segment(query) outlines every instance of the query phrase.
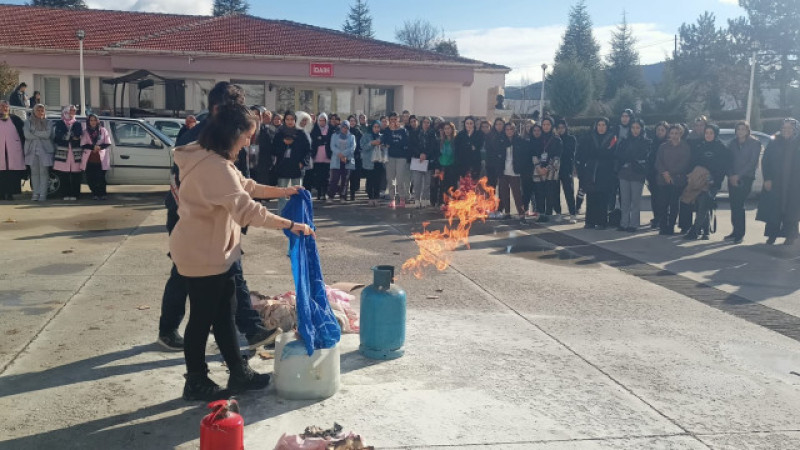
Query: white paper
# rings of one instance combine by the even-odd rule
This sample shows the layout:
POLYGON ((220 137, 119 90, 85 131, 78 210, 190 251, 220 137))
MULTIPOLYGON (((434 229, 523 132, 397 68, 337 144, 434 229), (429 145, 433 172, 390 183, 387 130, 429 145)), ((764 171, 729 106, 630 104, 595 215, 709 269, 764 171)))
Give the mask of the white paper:
POLYGON ((416 171, 427 172, 428 170, 428 166, 429 162, 428 160, 422 161, 418 158, 412 158, 411 161, 410 166, 410 170, 412 171, 416 171))

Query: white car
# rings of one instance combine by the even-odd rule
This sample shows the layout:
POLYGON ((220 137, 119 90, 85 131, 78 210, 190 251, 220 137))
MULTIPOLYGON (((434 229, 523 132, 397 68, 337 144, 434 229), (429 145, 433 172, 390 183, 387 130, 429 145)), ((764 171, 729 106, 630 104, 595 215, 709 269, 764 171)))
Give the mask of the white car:
MULTIPOLYGON (((107 149, 110 153, 110 168, 106 174, 107 184, 144 185, 166 185, 170 183, 170 171, 173 163, 172 154, 174 143, 172 139, 150 124, 138 119, 114 117, 99 117, 102 126, 108 130, 112 143, 107 149)), ((51 171, 48 195, 57 197, 61 195, 61 182, 59 177, 51 171)), ((85 117, 77 117, 78 121, 85 122, 85 117)), ((50 116, 47 118, 56 121, 58 117, 50 116)))
POLYGON ((178 133, 185 123, 185 119, 169 117, 149 117, 141 119, 145 122, 153 126, 174 141, 176 141, 178 133))

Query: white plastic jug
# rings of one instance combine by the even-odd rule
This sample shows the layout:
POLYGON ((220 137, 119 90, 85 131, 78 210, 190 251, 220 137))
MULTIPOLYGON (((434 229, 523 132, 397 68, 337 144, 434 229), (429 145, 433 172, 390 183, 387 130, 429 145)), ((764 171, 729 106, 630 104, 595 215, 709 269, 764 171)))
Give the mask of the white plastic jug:
POLYGON ((312 355, 308 357, 303 341, 296 339, 294 332, 281 334, 276 341, 274 373, 277 393, 281 398, 296 400, 316 400, 328 398, 336 393, 340 386, 340 352, 338 344, 332 348, 316 350, 312 355))

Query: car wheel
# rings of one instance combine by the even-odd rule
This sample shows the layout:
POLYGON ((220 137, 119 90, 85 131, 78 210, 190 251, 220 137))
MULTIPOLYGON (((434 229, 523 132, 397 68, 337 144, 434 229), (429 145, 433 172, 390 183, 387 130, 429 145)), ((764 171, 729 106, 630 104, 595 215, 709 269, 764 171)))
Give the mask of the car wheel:
POLYGON ((62 189, 62 184, 60 176, 56 172, 51 170, 49 173, 48 192, 48 197, 60 197, 62 189))

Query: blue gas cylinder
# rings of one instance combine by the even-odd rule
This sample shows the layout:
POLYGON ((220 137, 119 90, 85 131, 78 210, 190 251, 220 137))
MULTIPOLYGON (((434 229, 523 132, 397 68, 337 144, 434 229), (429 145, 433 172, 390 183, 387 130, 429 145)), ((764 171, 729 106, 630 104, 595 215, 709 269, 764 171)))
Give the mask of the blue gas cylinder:
POLYGON ((361 295, 360 312, 360 353, 369 358, 387 360, 401 357, 404 353, 403 347, 405 339, 406 313, 406 294, 403 289, 392 283, 394 276, 394 266, 377 266, 373 268, 374 280, 373 284, 364 288, 361 295))

